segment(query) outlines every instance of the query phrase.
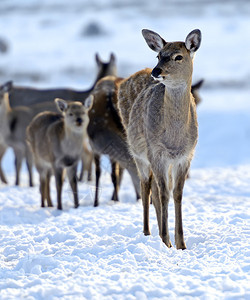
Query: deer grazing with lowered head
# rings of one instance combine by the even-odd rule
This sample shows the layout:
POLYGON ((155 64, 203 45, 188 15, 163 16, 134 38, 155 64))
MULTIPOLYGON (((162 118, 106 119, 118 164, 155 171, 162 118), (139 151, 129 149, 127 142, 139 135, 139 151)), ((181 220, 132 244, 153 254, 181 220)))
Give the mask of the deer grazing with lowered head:
POLYGON ((118 104, 123 123, 126 130, 129 145, 137 166, 141 183, 141 192, 143 207, 144 234, 149 236, 149 203, 151 184, 156 185, 152 190, 152 199, 156 211, 160 235, 163 241, 168 247, 172 246, 169 235, 168 224, 168 205, 171 192, 173 192, 175 211, 175 243, 177 249, 185 249, 186 245, 184 239, 182 219, 182 198, 184 185, 198 138, 198 128, 195 102, 191 90, 193 63, 194 54, 198 50, 201 40, 201 33, 199 29, 194 30, 187 35, 185 42, 167 42, 155 32, 144 29, 142 33, 149 47, 158 53, 158 63, 153 70, 146 69, 138 72, 121 82, 119 86, 118 99, 118 104))
POLYGON ((50 195, 50 178, 52 174, 55 174, 57 194, 57 208, 61 210, 62 206, 61 197, 64 173, 66 169, 74 199, 74 205, 76 209, 79 205, 77 186, 77 163, 81 157, 83 141, 87 134, 86 130, 89 121, 88 112, 92 105, 93 101, 93 96, 91 95, 86 99, 84 105, 80 102, 74 101, 68 102, 61 99, 54 99, 61 113, 45 112, 38 114, 31 122, 27 129, 27 139, 33 154, 35 164, 40 177, 41 206, 44 207, 46 199, 48 206, 53 206, 50 195))

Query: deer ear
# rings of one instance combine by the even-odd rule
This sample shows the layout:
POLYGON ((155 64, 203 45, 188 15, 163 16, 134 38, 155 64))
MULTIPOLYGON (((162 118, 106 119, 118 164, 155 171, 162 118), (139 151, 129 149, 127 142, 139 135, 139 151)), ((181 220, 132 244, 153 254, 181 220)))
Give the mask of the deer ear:
POLYGON ((1 86, 2 91, 5 93, 9 92, 12 88, 13 84, 13 82, 11 81, 9 81, 5 83, 1 86))
POLYGON ((148 45, 152 50, 157 52, 158 53, 159 53, 161 49, 165 46, 166 42, 161 36, 154 32, 150 30, 144 29, 142 30, 142 34, 148 45))
POLYGON ((110 63, 114 63, 116 59, 115 55, 113 54, 115 53, 111 53, 110 56, 110 63))
POLYGON ((61 112, 65 112, 68 106, 67 100, 66 102, 65 100, 58 98, 57 98, 54 100, 56 104, 59 111, 61 112))
POLYGON ((191 31, 186 38, 185 43, 186 48, 191 52, 191 57, 193 57, 194 53, 195 52, 199 49, 201 41, 201 31, 198 29, 194 29, 196 30, 191 31))
POLYGON ((100 64, 102 63, 98 53, 96 53, 95 56, 96 61, 98 65, 102 65, 100 64))
POLYGON ((85 108, 88 110, 90 110, 92 107, 94 99, 94 96, 93 95, 89 95, 86 99, 84 103, 85 108))

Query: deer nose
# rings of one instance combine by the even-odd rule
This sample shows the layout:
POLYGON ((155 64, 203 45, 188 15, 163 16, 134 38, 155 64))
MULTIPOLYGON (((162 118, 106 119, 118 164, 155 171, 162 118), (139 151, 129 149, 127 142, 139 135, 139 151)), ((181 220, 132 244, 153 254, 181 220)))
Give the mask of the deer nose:
POLYGON ((163 71, 159 68, 157 67, 152 70, 152 75, 154 78, 158 78, 159 76, 162 72, 163 71))
POLYGON ((82 118, 78 117, 76 120, 76 123, 79 127, 81 125, 83 121, 82 118))

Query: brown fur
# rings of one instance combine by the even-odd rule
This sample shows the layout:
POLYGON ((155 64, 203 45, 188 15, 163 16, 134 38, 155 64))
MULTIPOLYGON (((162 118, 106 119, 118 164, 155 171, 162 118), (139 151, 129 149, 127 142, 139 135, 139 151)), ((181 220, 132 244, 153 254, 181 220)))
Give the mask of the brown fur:
POLYGON ((77 170, 77 165, 82 153, 82 147, 84 138, 86 138, 86 130, 88 122, 89 122, 88 113, 93 101, 93 97, 89 96, 86 101, 87 102, 86 107, 80 102, 68 102, 58 99, 56 99, 57 104, 62 113, 44 112, 36 116, 28 127, 27 130, 27 140, 32 151, 36 167, 39 173, 40 179, 41 205, 43 208, 45 204, 46 199, 48 206, 52 206, 49 183, 51 175, 54 174, 56 179, 57 197, 57 208, 62 209, 61 193, 62 191, 63 179, 64 171, 66 170, 72 190, 74 198, 74 204, 76 209, 79 206, 78 197, 76 172, 77 170))
POLYGON ((200 30, 195 30, 187 36, 185 43, 179 42, 167 43, 158 34, 148 30, 143 30, 143 35, 150 48, 157 52, 159 61, 154 70, 146 69, 138 72, 121 82, 118 95, 118 103, 123 123, 127 133, 129 146, 137 165, 141 182, 141 189, 144 212, 144 235, 150 234, 149 223, 149 197, 151 188, 152 174, 154 187, 152 197, 157 216, 160 235, 163 241, 168 247, 172 246, 169 236, 168 227, 168 205, 170 194, 172 190, 175 206, 175 241, 177 249, 186 249, 183 233, 181 204, 184 184, 194 152, 197 141, 198 131, 195 102, 191 92, 192 70, 194 52, 199 48, 201 37, 200 30))
MULTIPOLYGON (((9 104, 9 96, 8 92, 11 88, 11 83, 9 82, 1 87, 0 96, 0 119, 1 117, 0 132, 1 138, 3 142, 2 143, 0 161, 5 151, 9 146, 13 149, 15 156, 16 180, 16 185, 19 185, 20 179, 20 172, 22 161, 25 156, 29 174, 29 185, 32 186, 33 185, 32 174, 32 160, 31 155, 25 141, 25 132, 26 128, 33 117, 31 109, 27 107, 21 107, 11 108, 9 104)), ((2 173, 1 177, 5 175, 2 173)))
POLYGON ((114 186, 113 200, 118 200, 118 190, 121 177, 121 173, 122 169, 127 169, 132 178, 133 182, 138 194, 140 193, 139 186, 139 181, 135 164, 133 158, 129 152, 124 129, 117 111, 117 85, 122 79, 113 76, 109 76, 100 80, 97 84, 93 92, 94 99, 94 103, 89 115, 90 121, 88 127, 88 133, 91 145, 94 151, 96 168, 96 185, 95 206, 98 206, 98 189, 101 170, 100 165, 100 156, 104 154, 108 155, 112 163, 112 179, 114 186), (118 162, 120 167, 116 166, 118 162), (119 177, 115 176, 119 173, 119 177))

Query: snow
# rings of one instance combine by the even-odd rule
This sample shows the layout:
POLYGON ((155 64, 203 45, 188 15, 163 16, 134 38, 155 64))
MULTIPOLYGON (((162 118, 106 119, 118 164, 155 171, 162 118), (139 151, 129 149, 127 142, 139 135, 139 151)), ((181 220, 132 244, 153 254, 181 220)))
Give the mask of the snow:
MULTIPOLYGON (((117 57, 119 75, 126 76, 144 67, 152 67, 156 64, 155 54, 147 46, 141 35, 142 27, 155 30, 168 40, 183 40, 190 30, 200 28, 203 35, 202 43, 194 61, 194 81, 205 78, 205 84, 201 91, 202 101, 198 108, 199 128, 199 139, 190 174, 185 186, 183 205, 184 232, 187 250, 168 249, 160 240, 154 208, 150 207, 151 236, 145 237, 142 232, 142 203, 135 201, 135 195, 129 176, 125 174, 120 193, 120 203, 111 203, 112 187, 107 160, 103 157, 99 207, 93 208, 94 182, 79 184, 80 207, 75 210, 69 184, 65 182, 63 190, 63 212, 53 208, 41 209, 37 172, 35 176, 35 187, 29 189, 27 170, 23 167, 20 187, 14 186, 14 168, 12 151, 8 150, 4 157, 3 168, 8 178, 9 185, 0 184, 0 299, 167 299, 250 299, 250 228, 249 224, 250 172, 250 86, 249 82, 250 62, 250 5, 248 1, 213 2, 188 0, 180 2, 149 1, 121 1, 107 0, 87 2, 82 0, 60 1, 59 0, 0 1, 0 38, 7 42, 9 49, 7 53, 0 54, 0 77, 1 83, 13 78, 16 84, 42 87, 71 86, 83 90, 91 85, 95 77, 94 53, 99 52, 102 59, 107 59, 112 50, 117 57), (102 29, 100 36, 84 36, 84 30, 92 21, 102 29)), ((171 200, 169 207, 169 225, 171 239, 174 243, 174 208, 171 200)), ((52 180, 52 199, 56 205, 56 193, 55 186, 52 180)))

